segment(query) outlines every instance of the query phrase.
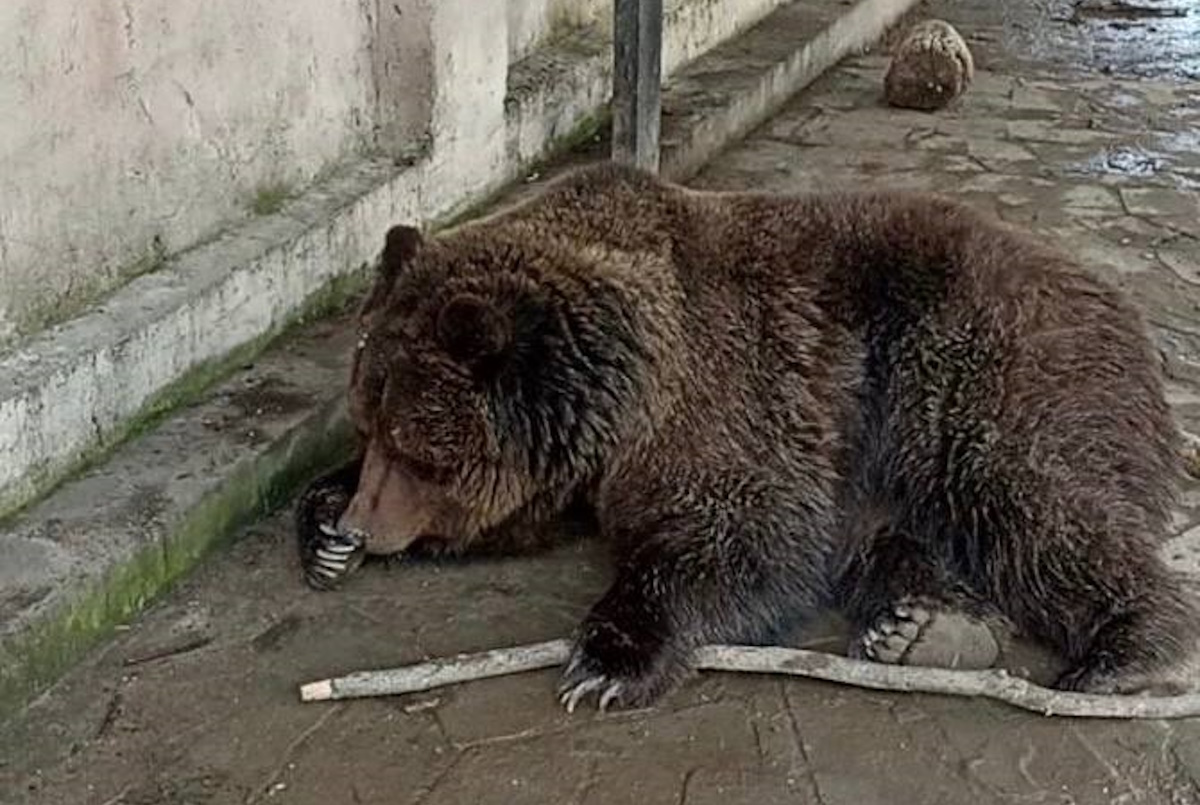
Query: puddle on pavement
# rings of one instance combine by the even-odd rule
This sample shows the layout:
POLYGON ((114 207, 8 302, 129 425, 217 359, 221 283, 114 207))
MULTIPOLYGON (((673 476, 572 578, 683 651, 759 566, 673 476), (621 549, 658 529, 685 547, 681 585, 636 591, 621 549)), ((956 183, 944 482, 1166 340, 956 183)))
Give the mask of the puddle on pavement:
POLYGON ((1081 162, 1064 166, 1066 174, 1093 176, 1109 175, 1136 178, 1146 178, 1167 173, 1178 187, 1191 190, 1200 188, 1200 181, 1192 177, 1193 172, 1184 165, 1175 164, 1182 161, 1177 157, 1200 153, 1200 132, 1157 132, 1146 135, 1147 148, 1137 145, 1124 145, 1106 148, 1081 162))
POLYGON ((1125 0, 1083 0, 1075 4, 1070 22, 1079 22, 1095 18, 1128 21, 1174 19, 1188 16, 1187 3, 1170 2, 1166 3, 1153 0, 1144 0, 1132 2, 1125 0))
POLYGON ((1200 0, 1045 0, 1041 2, 1015 4, 1005 17, 1008 44, 1039 60, 1068 67, 1142 77, 1174 78, 1180 80, 1200 80, 1200 0))
POLYGON ((1094 156, 1080 167, 1080 172, 1095 174, 1115 174, 1136 177, 1144 177, 1154 175, 1162 169, 1165 161, 1159 156, 1138 148, 1119 147, 1106 150, 1094 156))

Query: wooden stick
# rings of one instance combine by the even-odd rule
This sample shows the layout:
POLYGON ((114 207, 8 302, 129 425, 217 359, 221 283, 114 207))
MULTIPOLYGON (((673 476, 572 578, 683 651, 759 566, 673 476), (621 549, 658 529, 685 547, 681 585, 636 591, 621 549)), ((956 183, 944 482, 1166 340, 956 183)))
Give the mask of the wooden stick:
POLYGON ((1200 716, 1200 694, 1193 693, 1174 696, 1097 695, 1054 690, 1011 675, 1000 669, 973 671, 892 665, 852 659, 820 652, 776 647, 710 646, 698 650, 696 667, 706 670, 787 674, 877 690, 989 698, 1048 716, 1130 719, 1162 719, 1200 716))
MULTIPOLYGON (((694 666, 700 670, 783 674, 878 690, 989 698, 1048 716, 1130 719, 1168 719, 1200 716, 1200 693, 1161 697, 1086 694, 1052 690, 1011 675, 1002 670, 966 671, 891 665, 851 659, 826 653, 790 648, 713 645, 697 650, 694 666)), ((566 663, 572 645, 567 640, 553 640, 542 643, 451 657, 389 670, 361 672, 302 685, 301 700, 316 701, 420 692, 441 686, 552 667, 566 663)))
POLYGON ((572 645, 566 640, 554 640, 542 643, 470 654, 462 654, 389 670, 358 672, 345 676, 304 684, 300 689, 302 701, 322 701, 336 699, 403 694, 423 691, 442 686, 492 677, 520 673, 563 665, 567 660, 572 645))

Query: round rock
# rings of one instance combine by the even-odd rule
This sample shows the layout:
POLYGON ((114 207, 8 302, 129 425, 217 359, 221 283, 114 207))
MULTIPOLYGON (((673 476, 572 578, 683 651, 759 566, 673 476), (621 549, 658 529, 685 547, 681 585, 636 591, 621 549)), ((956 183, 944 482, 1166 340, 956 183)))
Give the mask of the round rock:
POLYGON ((930 111, 943 108, 963 94, 975 76, 973 58, 965 41, 951 25, 941 20, 924 20, 912 27, 898 46, 885 79, 885 97, 891 106, 930 111))

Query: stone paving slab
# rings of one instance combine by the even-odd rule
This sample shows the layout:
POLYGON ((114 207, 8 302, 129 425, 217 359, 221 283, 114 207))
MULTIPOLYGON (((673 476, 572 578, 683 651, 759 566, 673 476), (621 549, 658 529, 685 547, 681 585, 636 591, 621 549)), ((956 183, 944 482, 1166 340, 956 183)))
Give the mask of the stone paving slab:
MULTIPOLYGON (((553 671, 392 699, 304 705, 295 700, 297 684, 344 671, 560 636, 571 629, 610 578, 603 547, 586 538, 545 556, 508 562, 372 564, 338 595, 310 593, 301 583, 286 515, 255 526, 0 733, 0 802, 148 805, 152 803, 617 803, 863 805, 894 803, 1177 805, 1200 803, 1200 723, 1045 719, 993 703, 853 690, 826 684, 711 674, 697 677, 651 713, 566 715, 553 700, 553 671)), ((1200 235, 1196 228, 1196 88, 1162 78, 1137 80, 1087 64, 1062 65, 1022 47, 1010 24, 1045 24, 1045 4, 1022 0, 1001 4, 972 1, 929 5, 929 11, 959 24, 977 50, 979 80, 958 108, 931 116, 881 107, 882 56, 869 55, 845 61, 741 145, 726 151, 692 182, 699 186, 790 191, 841 184, 927 188, 950 192, 1056 240, 1126 287, 1143 306, 1172 369, 1171 398, 1184 429, 1200 435, 1200 235)), ((1200 573, 1200 488, 1185 489, 1167 556, 1200 573)), ((829 649, 838 645, 837 624, 822 624, 795 639, 829 649)))

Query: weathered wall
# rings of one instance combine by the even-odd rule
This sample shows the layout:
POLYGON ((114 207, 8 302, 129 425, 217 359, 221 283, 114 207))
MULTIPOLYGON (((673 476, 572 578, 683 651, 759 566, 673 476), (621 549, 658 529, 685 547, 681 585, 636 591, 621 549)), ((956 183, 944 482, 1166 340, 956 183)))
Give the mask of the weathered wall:
POLYGON ((6 0, 0 4, 0 342, 129 275, 150 268, 161 255, 187 247, 256 206, 270 206, 279 193, 304 186, 323 167, 363 148, 372 133, 371 21, 358 0, 211 0, 183 3, 172 0, 6 0))
MULTIPOLYGON (((664 22, 664 71, 668 72, 693 59, 717 41, 721 41, 758 20, 788 0, 663 0, 664 22)), ((509 56, 514 62, 526 56, 540 45, 566 30, 594 24, 607 32, 611 32, 612 0, 507 0, 509 56)))
POLYGON ((716 43, 727 39, 761 19, 789 0, 664 0, 664 27, 663 60, 664 74, 668 74, 697 57, 716 43))
POLYGON ((528 55, 541 44, 566 29, 595 24, 605 25, 611 15, 612 0, 507 0, 507 17, 509 52, 511 61, 516 61, 528 55))
MULTIPOLYGON (((177 2, 170 0, 8 0, 0 4, 0 347, 49 322, 61 321, 97 295, 254 214, 269 212, 328 168, 370 151, 399 155, 423 152, 435 138, 474 140, 461 154, 487 171, 501 157, 488 149, 498 142, 507 67, 564 32, 584 26, 611 28, 611 0, 288 0, 177 2), (447 86, 455 86, 449 104, 441 95, 447 86)), ((666 0, 665 68, 669 71, 781 4, 782 0, 666 0)))

